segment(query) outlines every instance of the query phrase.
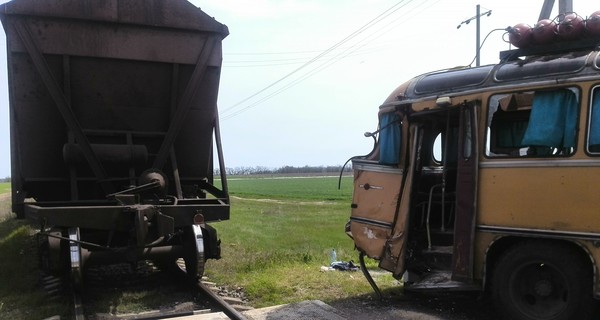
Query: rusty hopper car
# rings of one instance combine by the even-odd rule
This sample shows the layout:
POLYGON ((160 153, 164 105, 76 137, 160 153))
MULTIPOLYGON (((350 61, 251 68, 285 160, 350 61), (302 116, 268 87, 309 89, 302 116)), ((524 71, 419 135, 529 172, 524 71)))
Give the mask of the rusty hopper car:
POLYGON ((202 275, 206 258, 220 258, 220 243, 215 230, 206 223, 229 219, 229 200, 225 176, 221 175, 219 184, 214 182, 214 162, 224 168, 216 107, 222 57, 221 42, 228 34, 228 28, 185 0, 118 0, 92 1, 70 0, 16 0, 0 5, 0 18, 7 36, 12 177, 12 207, 18 218, 33 218, 41 224, 40 246, 44 265, 53 271, 70 270, 75 280, 80 280, 84 265, 152 260, 162 264, 171 264, 184 257, 188 274, 194 278, 202 275))

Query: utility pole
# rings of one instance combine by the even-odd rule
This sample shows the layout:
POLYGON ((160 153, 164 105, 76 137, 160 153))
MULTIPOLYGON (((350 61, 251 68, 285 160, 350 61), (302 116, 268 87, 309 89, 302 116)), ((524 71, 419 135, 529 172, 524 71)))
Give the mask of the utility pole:
POLYGON ((480 66, 480 6, 478 3, 476 6, 476 66, 480 66))
MULTIPOLYGON (((540 15, 538 20, 549 19, 550 15, 555 3, 555 0, 544 0, 540 14, 540 15)), ((559 0, 559 14, 563 14, 574 11, 573 10, 573 1, 571 0, 559 0)))
POLYGON ((458 30, 463 24, 469 24, 472 20, 476 20, 476 66, 480 66, 480 18, 483 16, 490 16, 492 12, 491 10, 487 10, 486 12, 481 13, 481 8, 479 4, 477 4, 476 7, 476 14, 475 16, 461 22, 457 27, 458 30))

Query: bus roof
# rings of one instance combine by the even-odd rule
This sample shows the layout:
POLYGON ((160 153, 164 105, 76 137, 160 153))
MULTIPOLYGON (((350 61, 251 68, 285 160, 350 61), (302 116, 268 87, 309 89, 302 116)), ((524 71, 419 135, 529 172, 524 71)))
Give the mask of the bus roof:
MULTIPOLYGON (((451 96, 453 95, 484 91, 494 87, 512 86, 525 83, 543 82, 549 80, 567 79, 583 77, 600 78, 600 52, 597 47, 546 54, 539 54, 518 58, 512 57, 505 52, 500 55, 508 59, 497 64, 475 67, 464 67, 432 72, 417 76, 397 87, 385 101, 382 107, 400 104, 408 104, 414 101, 433 99, 445 95, 451 96)), ((520 51, 513 54, 519 55, 520 51)))

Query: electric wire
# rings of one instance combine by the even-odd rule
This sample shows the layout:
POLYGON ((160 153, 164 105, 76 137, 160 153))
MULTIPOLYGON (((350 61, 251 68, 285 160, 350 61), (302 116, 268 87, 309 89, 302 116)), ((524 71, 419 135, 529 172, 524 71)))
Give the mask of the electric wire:
MULTIPOLYGON (((390 31, 380 32, 387 27, 397 22, 397 20, 391 22, 379 29, 372 33, 372 35, 377 34, 377 36, 369 38, 371 39, 359 45, 358 46, 358 42, 355 46, 351 47, 335 56, 335 57, 326 61, 321 66, 307 74, 301 78, 295 81, 300 82, 313 75, 327 68, 332 65, 338 61, 346 58, 352 55, 356 51, 376 40, 390 31), (357 47, 353 50, 349 50, 353 48, 353 47, 357 47)), ((408 21, 404 19, 401 23, 388 29, 393 29, 408 21)), ((427 2, 421 2, 418 6, 410 10, 413 10, 426 3, 427 2)), ((442 0, 437 0, 434 4, 440 1, 442 0)))
MULTIPOLYGON (((276 59, 250 60, 245 60, 227 61, 223 64, 222 68, 246 68, 255 67, 274 66, 287 65, 300 64, 306 62, 307 57, 300 57, 296 58, 276 59)), ((361 55, 379 51, 380 51, 387 46, 380 45, 376 47, 371 47, 365 50, 358 52, 354 52, 354 55, 361 55)))
MULTIPOLYGON (((498 28, 491 30, 485 37, 482 42, 479 46, 480 51, 488 38, 493 32, 500 31, 506 31, 506 29, 504 28, 498 28)), ((472 67, 472 65, 475 61, 477 57, 476 54, 471 61, 467 66, 470 67, 472 67)))
MULTIPOLYGON (((316 61, 317 61, 330 52, 336 49, 363 32, 387 17, 389 12, 407 0, 401 0, 389 8, 343 39, 299 67, 262 89, 235 104, 223 110, 222 114, 229 112, 238 106, 255 97, 271 88, 285 80, 316 61)), ((222 117, 222 121, 232 117, 232 115, 222 117)), ((414 0, 409 0, 408 3, 412 2, 414 0)), ((246 110, 249 108, 247 107, 242 110, 246 110)), ((239 114, 237 111, 235 114, 239 114)))
MULTIPOLYGON (((282 92, 292 87, 309 78, 319 72, 329 67, 338 61, 351 55, 356 51, 376 40, 387 32, 382 32, 380 31, 391 25, 396 23, 399 19, 397 19, 389 23, 378 29, 366 37, 363 41, 364 43, 360 44, 360 42, 349 47, 345 50, 326 60, 319 66, 275 91, 266 96, 243 108, 222 117, 222 121, 232 118, 242 113, 251 108, 268 100, 282 92), (377 36, 373 37, 371 36, 377 33, 377 36), (370 40, 365 42, 364 41, 368 39, 370 40)), ((416 10, 427 2, 420 2, 420 4, 409 10, 406 14, 416 10)), ((421 10, 421 11, 425 10, 442 0, 438 0, 421 10)), ((409 19, 400 21, 400 25, 409 21, 409 19)), ((403 7, 399 7, 394 12, 402 8, 403 7)), ((394 26, 395 29, 398 26, 394 26)), ((392 27, 387 29, 393 29, 392 27)))
MULTIPOLYGON (((373 19, 331 47, 310 60, 301 66, 257 92, 235 104, 227 108, 222 111, 223 114, 260 94, 293 75, 298 72, 302 69, 315 62, 328 53, 339 47, 343 44, 347 42, 354 37, 370 27, 374 24, 380 21, 380 17, 385 14, 406 0, 402 0, 395 4, 373 19)), ((227 116, 222 119, 226 120, 227 116)))

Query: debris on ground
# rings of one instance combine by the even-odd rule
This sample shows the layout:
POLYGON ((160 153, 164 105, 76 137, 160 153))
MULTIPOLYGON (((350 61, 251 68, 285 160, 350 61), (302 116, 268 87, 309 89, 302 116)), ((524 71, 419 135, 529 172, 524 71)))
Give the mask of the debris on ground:
POLYGON ((328 271, 356 271, 360 269, 358 266, 354 265, 354 263, 351 259, 349 262, 339 261, 335 261, 331 263, 329 267, 325 266, 322 266, 320 270, 323 272, 328 271))

